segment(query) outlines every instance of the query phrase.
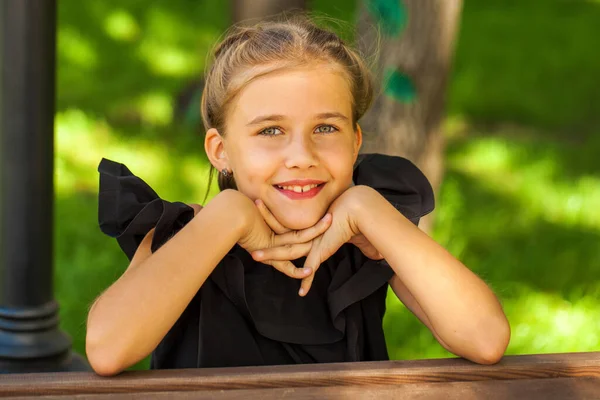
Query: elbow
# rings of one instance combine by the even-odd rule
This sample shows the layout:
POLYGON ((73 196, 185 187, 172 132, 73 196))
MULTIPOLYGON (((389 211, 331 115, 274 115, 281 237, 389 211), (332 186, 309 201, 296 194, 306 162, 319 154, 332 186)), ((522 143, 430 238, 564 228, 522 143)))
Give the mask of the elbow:
POLYGON ((114 376, 122 372, 122 368, 121 368, 114 362, 108 357, 91 352, 86 348, 86 352, 89 363, 95 373, 100 376, 107 377, 114 376))
POLYGON ((111 377, 118 374, 123 371, 114 365, 115 364, 108 363, 101 359, 94 358, 88 357, 88 360, 94 372, 98 375, 104 377, 111 377))
POLYGON ((471 361, 484 365, 492 365, 498 363, 502 358, 504 354, 505 349, 498 347, 488 346, 488 348, 477 351, 477 353, 471 357, 470 356, 471 361))
POLYGON ((487 365, 497 364, 502 358, 508 346, 510 339, 510 326, 505 317, 504 320, 497 324, 492 331, 482 337, 474 347, 474 354, 468 358, 477 363, 487 365))
POLYGON ((125 369, 119 361, 119 357, 110 347, 106 345, 104 341, 88 329, 86 336, 86 355, 89 363, 96 374, 106 377, 117 375, 125 369))
POLYGON ((93 346, 86 343, 86 353, 88 361, 94 372, 100 376, 108 377, 117 375, 124 370, 114 359, 108 351, 104 351, 100 348, 96 348, 93 346))

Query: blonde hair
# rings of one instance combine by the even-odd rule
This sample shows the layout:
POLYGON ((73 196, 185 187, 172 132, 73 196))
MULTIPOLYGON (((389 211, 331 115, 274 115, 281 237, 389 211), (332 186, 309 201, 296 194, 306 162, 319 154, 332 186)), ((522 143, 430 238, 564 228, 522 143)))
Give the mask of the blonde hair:
MULTIPOLYGON (((257 78, 282 69, 326 63, 334 64, 342 70, 348 80, 351 93, 352 121, 354 127, 370 106, 373 98, 373 84, 370 70, 357 51, 345 43, 333 32, 318 26, 303 14, 297 14, 290 17, 279 16, 275 19, 262 21, 252 26, 235 26, 230 29, 223 40, 215 47, 212 64, 206 74, 201 104, 201 113, 205 129, 216 128, 222 136, 226 133, 226 118, 228 107, 236 96, 244 87, 257 78)), ((218 183, 221 191, 228 188, 237 189, 232 174, 218 173, 218 183)), ((212 180, 214 167, 210 168, 209 187, 212 180)))

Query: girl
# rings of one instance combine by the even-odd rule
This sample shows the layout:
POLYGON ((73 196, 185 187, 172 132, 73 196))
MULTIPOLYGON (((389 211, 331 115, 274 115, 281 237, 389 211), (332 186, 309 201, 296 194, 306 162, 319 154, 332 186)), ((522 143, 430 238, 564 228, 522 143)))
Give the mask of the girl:
POLYGON ((97 299, 89 311, 86 350, 91 365, 99 375, 114 375, 152 353, 151 368, 180 368, 378 360, 388 359, 382 327, 388 282, 399 299, 429 328, 440 344, 453 353, 479 363, 495 363, 502 357, 509 340, 509 325, 497 299, 484 282, 415 226, 421 217, 433 209, 433 191, 423 174, 405 158, 378 155, 358 155, 363 135, 358 122, 371 103, 373 91, 370 74, 360 57, 334 34, 300 18, 279 22, 265 22, 252 27, 237 28, 216 48, 214 61, 207 75, 201 106, 206 131, 205 150, 213 167, 219 171, 220 193, 204 207, 166 202, 123 165, 104 159, 100 165, 99 221, 103 231, 116 238, 131 262, 124 274, 97 299))

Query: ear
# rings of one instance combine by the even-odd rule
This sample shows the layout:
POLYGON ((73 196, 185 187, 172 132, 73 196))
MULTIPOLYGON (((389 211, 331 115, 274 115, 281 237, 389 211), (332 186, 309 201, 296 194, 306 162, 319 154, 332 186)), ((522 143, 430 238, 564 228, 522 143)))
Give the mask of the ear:
POLYGON ((357 122, 356 127, 355 133, 354 150, 354 160, 356 161, 357 158, 361 147, 363 138, 362 135, 362 130, 359 124, 357 122))
POLYGON ((209 159, 211 163, 218 171, 222 171, 224 169, 230 169, 229 162, 224 146, 224 142, 223 138, 215 128, 211 128, 206 131, 204 145, 206 154, 209 159))

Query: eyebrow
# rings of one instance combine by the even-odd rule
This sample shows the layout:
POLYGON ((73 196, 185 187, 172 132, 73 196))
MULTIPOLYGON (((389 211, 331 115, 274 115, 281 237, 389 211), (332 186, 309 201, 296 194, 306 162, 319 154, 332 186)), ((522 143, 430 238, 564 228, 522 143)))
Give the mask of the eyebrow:
MULTIPOLYGON (((263 122, 267 121, 271 121, 276 122, 284 120, 286 117, 283 115, 275 114, 267 115, 259 116, 255 118, 246 125, 248 126, 257 125, 263 122)), ((315 115, 315 119, 340 119, 345 121, 349 121, 349 118, 342 114, 338 112, 326 112, 315 115)))
POLYGON ((317 120, 318 119, 341 119, 347 121, 350 119, 341 113, 337 112, 324 112, 326 113, 321 113, 316 115, 317 120))

